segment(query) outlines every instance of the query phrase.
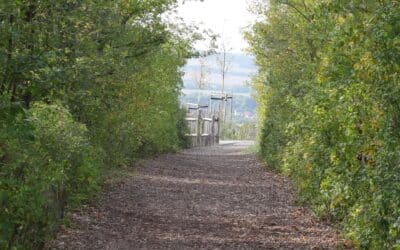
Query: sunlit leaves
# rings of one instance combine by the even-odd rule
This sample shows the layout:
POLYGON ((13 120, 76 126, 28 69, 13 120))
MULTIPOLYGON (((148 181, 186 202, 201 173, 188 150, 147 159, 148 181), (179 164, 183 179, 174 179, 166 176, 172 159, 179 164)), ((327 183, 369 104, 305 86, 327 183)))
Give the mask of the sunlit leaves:
POLYGON ((49 233, 54 230, 59 218, 64 215, 64 208, 75 205, 92 195, 99 183, 98 175, 103 168, 114 168, 131 163, 134 159, 151 154, 178 149, 185 144, 185 132, 184 113, 179 111, 178 97, 182 86, 181 69, 192 52, 191 44, 195 37, 190 28, 180 23, 172 23, 162 18, 165 12, 172 10, 178 3, 174 0, 120 0, 116 1, 100 0, 49 0, 37 1, 25 0, 21 1, 0 1, 0 208, 0 248, 41 248, 49 233))
POLYGON ((398 145, 400 141, 399 68, 400 62, 398 40, 400 33, 400 7, 397 1, 294 1, 271 1, 268 10, 257 12, 262 14, 261 21, 255 24, 247 36, 259 67, 259 75, 254 82, 259 94, 260 110, 263 124, 261 142, 261 152, 266 162, 292 176, 301 193, 301 199, 311 204, 318 214, 341 222, 347 234, 359 248, 388 249, 398 246, 398 228, 395 223, 399 217, 400 187, 392 184, 399 182, 399 168, 398 145))

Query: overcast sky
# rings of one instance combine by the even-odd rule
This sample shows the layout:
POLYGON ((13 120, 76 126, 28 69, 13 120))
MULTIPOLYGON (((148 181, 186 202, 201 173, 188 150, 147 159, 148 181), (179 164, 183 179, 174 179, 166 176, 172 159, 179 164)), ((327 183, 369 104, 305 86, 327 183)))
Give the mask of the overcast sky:
MULTIPOLYGON (((204 0, 203 2, 197 1, 186 1, 186 3, 181 5, 178 10, 179 15, 183 17, 186 22, 198 24, 203 23, 202 27, 213 30, 215 33, 225 37, 229 44, 233 48, 233 52, 243 52, 243 49, 248 46, 246 42, 243 38, 241 31, 242 28, 250 24, 255 19, 253 14, 248 11, 249 0, 204 0)), ((200 44, 198 45, 199 49, 203 49, 200 44)))

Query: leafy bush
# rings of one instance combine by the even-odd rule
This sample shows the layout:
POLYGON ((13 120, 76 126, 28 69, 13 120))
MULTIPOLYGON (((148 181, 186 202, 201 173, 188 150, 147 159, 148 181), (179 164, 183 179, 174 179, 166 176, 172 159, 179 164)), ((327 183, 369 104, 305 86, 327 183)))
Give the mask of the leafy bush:
POLYGON ((257 129, 255 124, 251 123, 235 124, 231 122, 226 122, 222 124, 221 129, 221 136, 222 140, 255 140, 256 134, 257 129))
MULTIPOLYGON (((261 155, 269 165, 281 170, 292 177, 300 193, 301 200, 311 205, 319 215, 339 223, 358 249, 396 249, 400 247, 400 168, 399 81, 400 57, 399 42, 400 4, 395 1, 287 1, 273 0, 266 11, 260 11, 264 20, 255 24, 247 34, 260 69, 253 82, 259 94, 261 125, 261 155)), ((257 8, 263 7, 263 1, 259 1, 257 8)))
POLYGON ((183 108, 181 108, 177 114, 177 120, 176 127, 178 144, 180 148, 189 148, 191 144, 190 138, 187 136, 186 136, 190 131, 188 124, 185 119, 187 114, 187 110, 183 108))
POLYGON ((1 168, 0 173, 0 248, 4 249, 16 247, 33 248, 42 245, 49 234, 57 224, 58 219, 63 217, 66 206, 76 204, 92 195, 98 188, 98 184, 100 160, 94 148, 89 144, 86 127, 74 121, 69 111, 59 105, 49 105, 37 102, 31 109, 17 116, 13 122, 3 125, 0 129, 1 154, 0 163, 1 168))
POLYGON ((66 206, 71 206, 95 193, 100 172, 105 169, 129 164, 138 158, 151 154, 177 150, 184 142, 181 129, 183 118, 179 110, 178 99, 182 85, 182 67, 192 54, 192 42, 199 37, 183 24, 173 22, 168 18, 164 18, 178 3, 174 0, 118 1, 100 0, 64 1, 43 0, 26 2, 16 1, 0 1, 0 191, 0 248, 18 247, 25 248, 39 248, 47 236, 56 225, 66 206))

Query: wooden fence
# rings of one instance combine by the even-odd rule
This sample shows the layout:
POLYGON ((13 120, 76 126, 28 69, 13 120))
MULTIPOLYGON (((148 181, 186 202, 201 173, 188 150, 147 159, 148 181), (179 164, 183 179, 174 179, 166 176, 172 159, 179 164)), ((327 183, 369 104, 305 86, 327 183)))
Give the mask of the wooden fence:
POLYGON ((213 114, 201 109, 200 107, 196 107, 198 108, 188 109, 188 114, 186 120, 190 131, 188 135, 191 139, 191 146, 195 147, 204 146, 211 146, 219 143, 220 122, 217 114, 213 114))

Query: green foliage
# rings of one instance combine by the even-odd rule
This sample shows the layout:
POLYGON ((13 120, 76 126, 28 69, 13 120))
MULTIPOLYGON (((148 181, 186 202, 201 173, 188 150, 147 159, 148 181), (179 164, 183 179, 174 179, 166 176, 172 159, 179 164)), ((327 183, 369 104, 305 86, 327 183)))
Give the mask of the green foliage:
POLYGON ((99 156, 90 144, 87 135, 87 130, 85 126, 74 121, 70 113, 64 108, 58 105, 49 105, 37 103, 25 114, 21 113, 10 123, 4 125, 0 128, 1 156, 0 202, 1 206, 0 215, 0 248, 4 249, 14 247, 32 248, 43 244, 46 237, 56 226, 55 222, 62 217, 67 204, 76 204, 95 192, 98 188, 97 181, 99 177, 99 156))
POLYGON ((190 137, 186 136, 186 135, 190 133, 190 129, 185 119, 187 115, 187 111, 185 108, 181 108, 177 114, 178 117, 176 126, 177 128, 177 136, 179 143, 180 148, 189 148, 191 145, 191 141, 190 137))
POLYGON ((252 123, 235 124, 230 122, 226 122, 222 124, 221 129, 221 139, 224 140, 255 140, 256 134, 256 125, 252 123))
POLYGON ((126 1, 90 0, 75 1, 47 0, 39 1, 26 0, 22 1, 0 1, 0 196, 0 248, 39 248, 64 214, 64 209, 75 205, 88 198, 98 189, 100 173, 103 169, 127 165, 137 158, 156 153, 175 150, 185 145, 183 115, 179 110, 178 99, 182 85, 181 68, 192 54, 191 43, 200 36, 183 25, 169 21, 166 13, 176 7, 176 0, 130 0, 126 1))
POLYGON ((254 25, 246 35, 256 56, 259 72, 253 82, 259 94, 261 124, 260 153, 269 165, 280 169, 293 178, 303 201, 309 203, 319 215, 340 222, 349 238, 353 240, 357 248, 368 249, 390 249, 400 247, 400 184, 399 158, 400 132, 399 119, 400 115, 399 90, 400 49, 399 45, 400 29, 400 4, 396 1, 369 1, 353 0, 349 1, 273 0, 267 10, 261 1, 254 7, 263 19, 254 25))

